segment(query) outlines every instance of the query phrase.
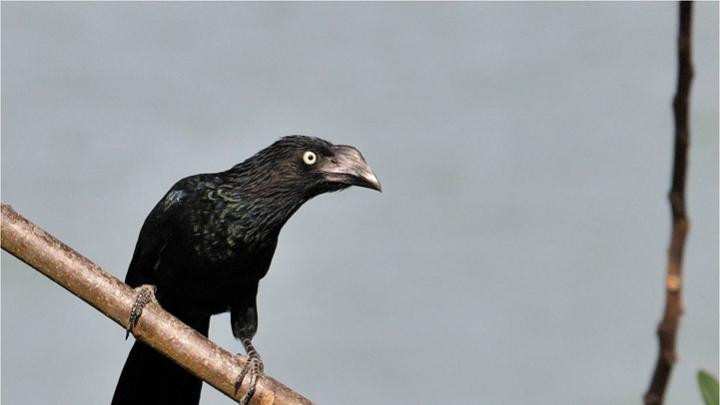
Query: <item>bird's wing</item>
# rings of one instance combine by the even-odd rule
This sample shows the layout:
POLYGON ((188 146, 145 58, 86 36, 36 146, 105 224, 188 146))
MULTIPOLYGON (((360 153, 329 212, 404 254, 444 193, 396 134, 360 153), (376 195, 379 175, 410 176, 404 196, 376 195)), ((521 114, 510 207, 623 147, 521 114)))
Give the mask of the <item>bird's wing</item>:
POLYGON ((175 185, 155 206, 146 219, 141 229, 135 249, 126 277, 125 282, 132 287, 137 287, 143 284, 156 284, 154 277, 155 270, 160 262, 163 252, 173 238, 173 217, 182 203, 184 192, 175 185))

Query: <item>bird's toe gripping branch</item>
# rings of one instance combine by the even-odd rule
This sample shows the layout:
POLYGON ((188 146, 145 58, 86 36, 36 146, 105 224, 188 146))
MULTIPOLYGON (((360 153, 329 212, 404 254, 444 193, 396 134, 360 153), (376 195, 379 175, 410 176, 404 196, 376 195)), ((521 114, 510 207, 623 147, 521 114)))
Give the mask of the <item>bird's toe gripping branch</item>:
POLYGON ((261 358, 248 339, 242 342, 246 349, 248 355, 248 359, 245 364, 242 370, 235 381, 235 391, 236 395, 246 377, 249 377, 249 385, 246 393, 241 398, 238 403, 241 405, 248 405, 254 394, 255 394, 257 382, 259 378, 264 372, 264 365, 261 358))
POLYGON ((136 288, 137 296, 132 308, 131 311, 126 329, 126 339, 128 338, 133 329, 137 324, 144 308, 147 304, 155 299, 156 287, 152 285, 142 285, 136 288))

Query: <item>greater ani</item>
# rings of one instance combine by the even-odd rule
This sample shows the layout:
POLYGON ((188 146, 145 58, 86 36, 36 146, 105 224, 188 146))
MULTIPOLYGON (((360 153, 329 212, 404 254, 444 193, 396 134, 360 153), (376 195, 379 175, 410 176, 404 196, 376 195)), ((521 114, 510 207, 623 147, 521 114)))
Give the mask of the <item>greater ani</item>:
MULTIPOLYGON (((258 377, 263 373, 263 364, 251 341, 258 327, 256 300, 259 281, 268 271, 282 227, 295 211, 309 199, 323 193, 341 190, 353 185, 381 191, 380 184, 360 152, 352 146, 334 145, 319 138, 288 135, 243 162, 223 172, 190 176, 177 182, 154 207, 143 224, 125 281, 139 291, 128 325, 128 334, 141 316, 143 306, 155 297, 162 307, 207 337, 211 315, 230 311, 233 335, 243 344, 249 360, 237 379, 236 387, 240 387, 245 378, 250 378, 250 388, 239 402, 246 405, 253 396, 258 377)), ((129 354, 115 390, 112 405, 172 404, 177 405, 199 403, 202 381, 144 343, 136 340, 129 354)))

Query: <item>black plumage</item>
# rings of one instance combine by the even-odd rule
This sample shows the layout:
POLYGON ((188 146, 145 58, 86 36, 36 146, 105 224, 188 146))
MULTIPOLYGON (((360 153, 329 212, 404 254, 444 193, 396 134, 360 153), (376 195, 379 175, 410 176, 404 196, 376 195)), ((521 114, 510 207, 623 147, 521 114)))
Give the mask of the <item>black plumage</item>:
MULTIPOLYGON (((355 185, 380 190, 380 184, 358 150, 352 147, 332 144, 317 137, 289 136, 281 139, 245 161, 224 172, 191 176, 178 181, 152 210, 143 224, 125 282, 134 287, 149 285, 157 287, 156 296, 161 306, 206 336, 211 315, 230 311, 233 335, 242 342, 254 363, 247 375, 262 373, 262 363, 250 342, 257 329, 256 295, 259 281, 268 271, 277 243, 280 230, 293 213, 305 202, 319 194, 343 189, 355 185)), ((143 343, 136 340, 125 364, 113 398, 113 405, 132 404, 198 404, 202 382, 143 343)))

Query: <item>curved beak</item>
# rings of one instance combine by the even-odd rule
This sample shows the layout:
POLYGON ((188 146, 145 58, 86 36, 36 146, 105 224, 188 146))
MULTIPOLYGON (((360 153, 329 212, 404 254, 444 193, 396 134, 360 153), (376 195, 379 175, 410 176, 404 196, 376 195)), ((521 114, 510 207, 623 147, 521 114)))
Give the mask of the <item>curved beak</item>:
POLYGON ((331 147, 334 154, 331 158, 327 160, 319 169, 328 181, 349 186, 357 186, 382 191, 381 184, 365 160, 360 151, 351 146, 343 145, 335 145, 331 147))

